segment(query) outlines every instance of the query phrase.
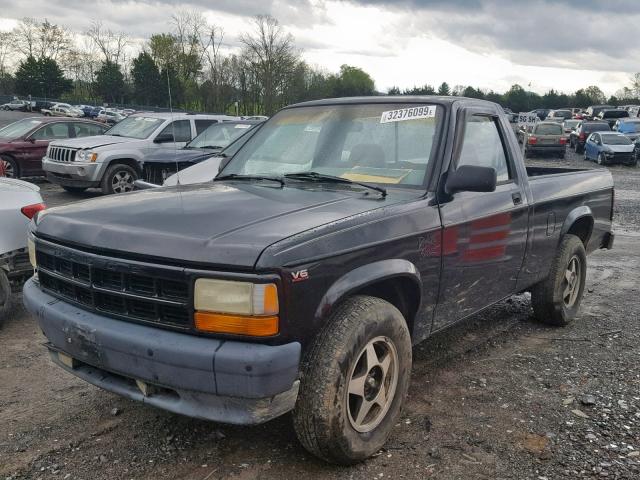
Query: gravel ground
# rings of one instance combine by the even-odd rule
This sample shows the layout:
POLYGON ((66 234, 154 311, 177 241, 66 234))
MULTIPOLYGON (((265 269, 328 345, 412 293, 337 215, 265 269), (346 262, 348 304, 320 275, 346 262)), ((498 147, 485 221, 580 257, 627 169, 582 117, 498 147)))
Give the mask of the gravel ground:
MULTIPOLYGON (((52 365, 41 343, 44 339, 32 318, 18 305, 0 335, 0 478, 61 479, 165 478, 214 479, 338 479, 404 478, 471 479, 523 479, 544 480, 587 478, 639 479, 640 473, 640 333, 637 276, 640 269, 640 168, 610 167, 616 181, 616 245, 613 251, 599 251, 589 257, 588 284, 579 319, 567 329, 555 329, 533 323, 528 295, 514 297, 430 339, 415 348, 412 384, 405 412, 384 450, 367 462, 351 468, 330 467, 307 454, 296 442, 289 415, 257 428, 232 427, 185 418, 130 401, 90 386, 52 365)), ((58 188, 40 181, 45 199, 51 206, 77 200, 58 188)), ((530 160, 530 164, 586 166, 573 154, 563 161, 549 158, 530 160)))

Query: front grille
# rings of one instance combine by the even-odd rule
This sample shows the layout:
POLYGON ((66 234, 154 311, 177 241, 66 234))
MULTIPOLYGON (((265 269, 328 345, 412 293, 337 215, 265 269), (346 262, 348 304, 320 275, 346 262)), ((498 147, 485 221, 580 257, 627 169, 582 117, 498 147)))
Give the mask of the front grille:
POLYGON ((113 261, 104 257, 92 255, 83 256, 81 252, 74 251, 70 255, 59 254, 37 245, 36 252, 38 267, 38 276, 43 289, 88 309, 126 320, 149 322, 175 327, 187 328, 191 326, 190 294, 186 278, 169 270, 163 273, 162 267, 151 266, 148 272, 141 271, 144 267, 129 265, 122 260, 113 261), (168 278, 173 275, 180 279, 168 278))
POLYGON ((620 162, 624 163, 627 162, 631 162, 633 158, 633 154, 632 152, 628 153, 615 152, 612 159, 615 162, 620 162))
POLYGON ((53 146, 49 148, 48 156, 50 160, 61 162, 71 162, 75 161, 77 149, 68 148, 64 147, 55 147, 53 146))

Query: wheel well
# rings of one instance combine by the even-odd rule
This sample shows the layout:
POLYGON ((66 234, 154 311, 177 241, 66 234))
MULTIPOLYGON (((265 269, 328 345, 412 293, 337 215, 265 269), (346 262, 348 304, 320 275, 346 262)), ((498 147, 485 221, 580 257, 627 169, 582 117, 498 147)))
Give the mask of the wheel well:
POLYGON ((420 304, 420 288, 415 282, 405 277, 396 277, 376 282, 351 293, 351 295, 367 295, 377 297, 387 301, 396 307, 403 314, 411 334, 413 331, 414 320, 420 304))
POLYGON ((569 234, 575 235, 580 238, 583 243, 586 247, 588 241, 591 235, 593 228, 593 218, 585 216, 577 219, 571 226, 566 233, 569 234))
POLYGON ((110 161, 107 168, 109 168, 114 165, 118 164, 122 164, 127 165, 133 168, 139 174, 141 174, 141 169, 138 161, 134 159, 128 158, 125 158, 121 159, 115 159, 110 161))

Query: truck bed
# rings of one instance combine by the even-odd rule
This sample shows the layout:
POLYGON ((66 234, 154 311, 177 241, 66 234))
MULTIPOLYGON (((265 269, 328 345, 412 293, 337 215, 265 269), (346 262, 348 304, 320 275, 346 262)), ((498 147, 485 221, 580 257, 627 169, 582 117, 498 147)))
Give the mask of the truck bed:
POLYGON ((559 167, 535 167, 527 166, 526 170, 528 177, 536 177, 541 176, 561 174, 583 172, 590 170, 588 169, 571 168, 559 167))

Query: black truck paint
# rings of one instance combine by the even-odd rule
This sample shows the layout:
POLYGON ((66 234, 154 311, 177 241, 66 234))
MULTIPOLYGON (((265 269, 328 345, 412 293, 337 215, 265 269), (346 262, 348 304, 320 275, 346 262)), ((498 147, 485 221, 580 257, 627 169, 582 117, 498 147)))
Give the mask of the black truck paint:
POLYGON ((443 113, 422 188, 387 185, 387 196, 326 184, 226 181, 156 189, 82 202, 49 211, 32 228, 41 273, 25 286, 24 302, 40 323, 55 361, 72 373, 112 391, 180 413, 229 423, 260 423, 294 408, 300 380, 298 365, 340 304, 357 294, 380 298, 394 305, 404 317, 414 343, 511 295, 527 290, 547 278, 563 238, 568 234, 579 236, 587 253, 612 246, 613 181, 608 171, 553 168, 526 168, 510 124, 498 105, 483 101, 450 97, 377 97, 318 101, 292 106, 287 109, 359 104, 438 105, 443 113), (279 334, 264 339, 198 333, 193 326, 193 283, 201 277, 277 283, 280 307, 279 334), (497 123, 512 174, 512 180, 498 183, 493 191, 446 193, 446 178, 454 172, 466 121, 470 115, 488 116, 497 123), (177 281, 185 292, 176 305, 178 314, 162 324, 96 304, 105 290, 90 279, 107 277, 111 271, 126 283, 143 276, 156 282, 177 281), (136 386, 135 378, 158 388, 146 398, 136 386), (60 361, 57 351, 74 358, 71 366, 60 361), (74 272, 87 270, 89 287, 74 272))

